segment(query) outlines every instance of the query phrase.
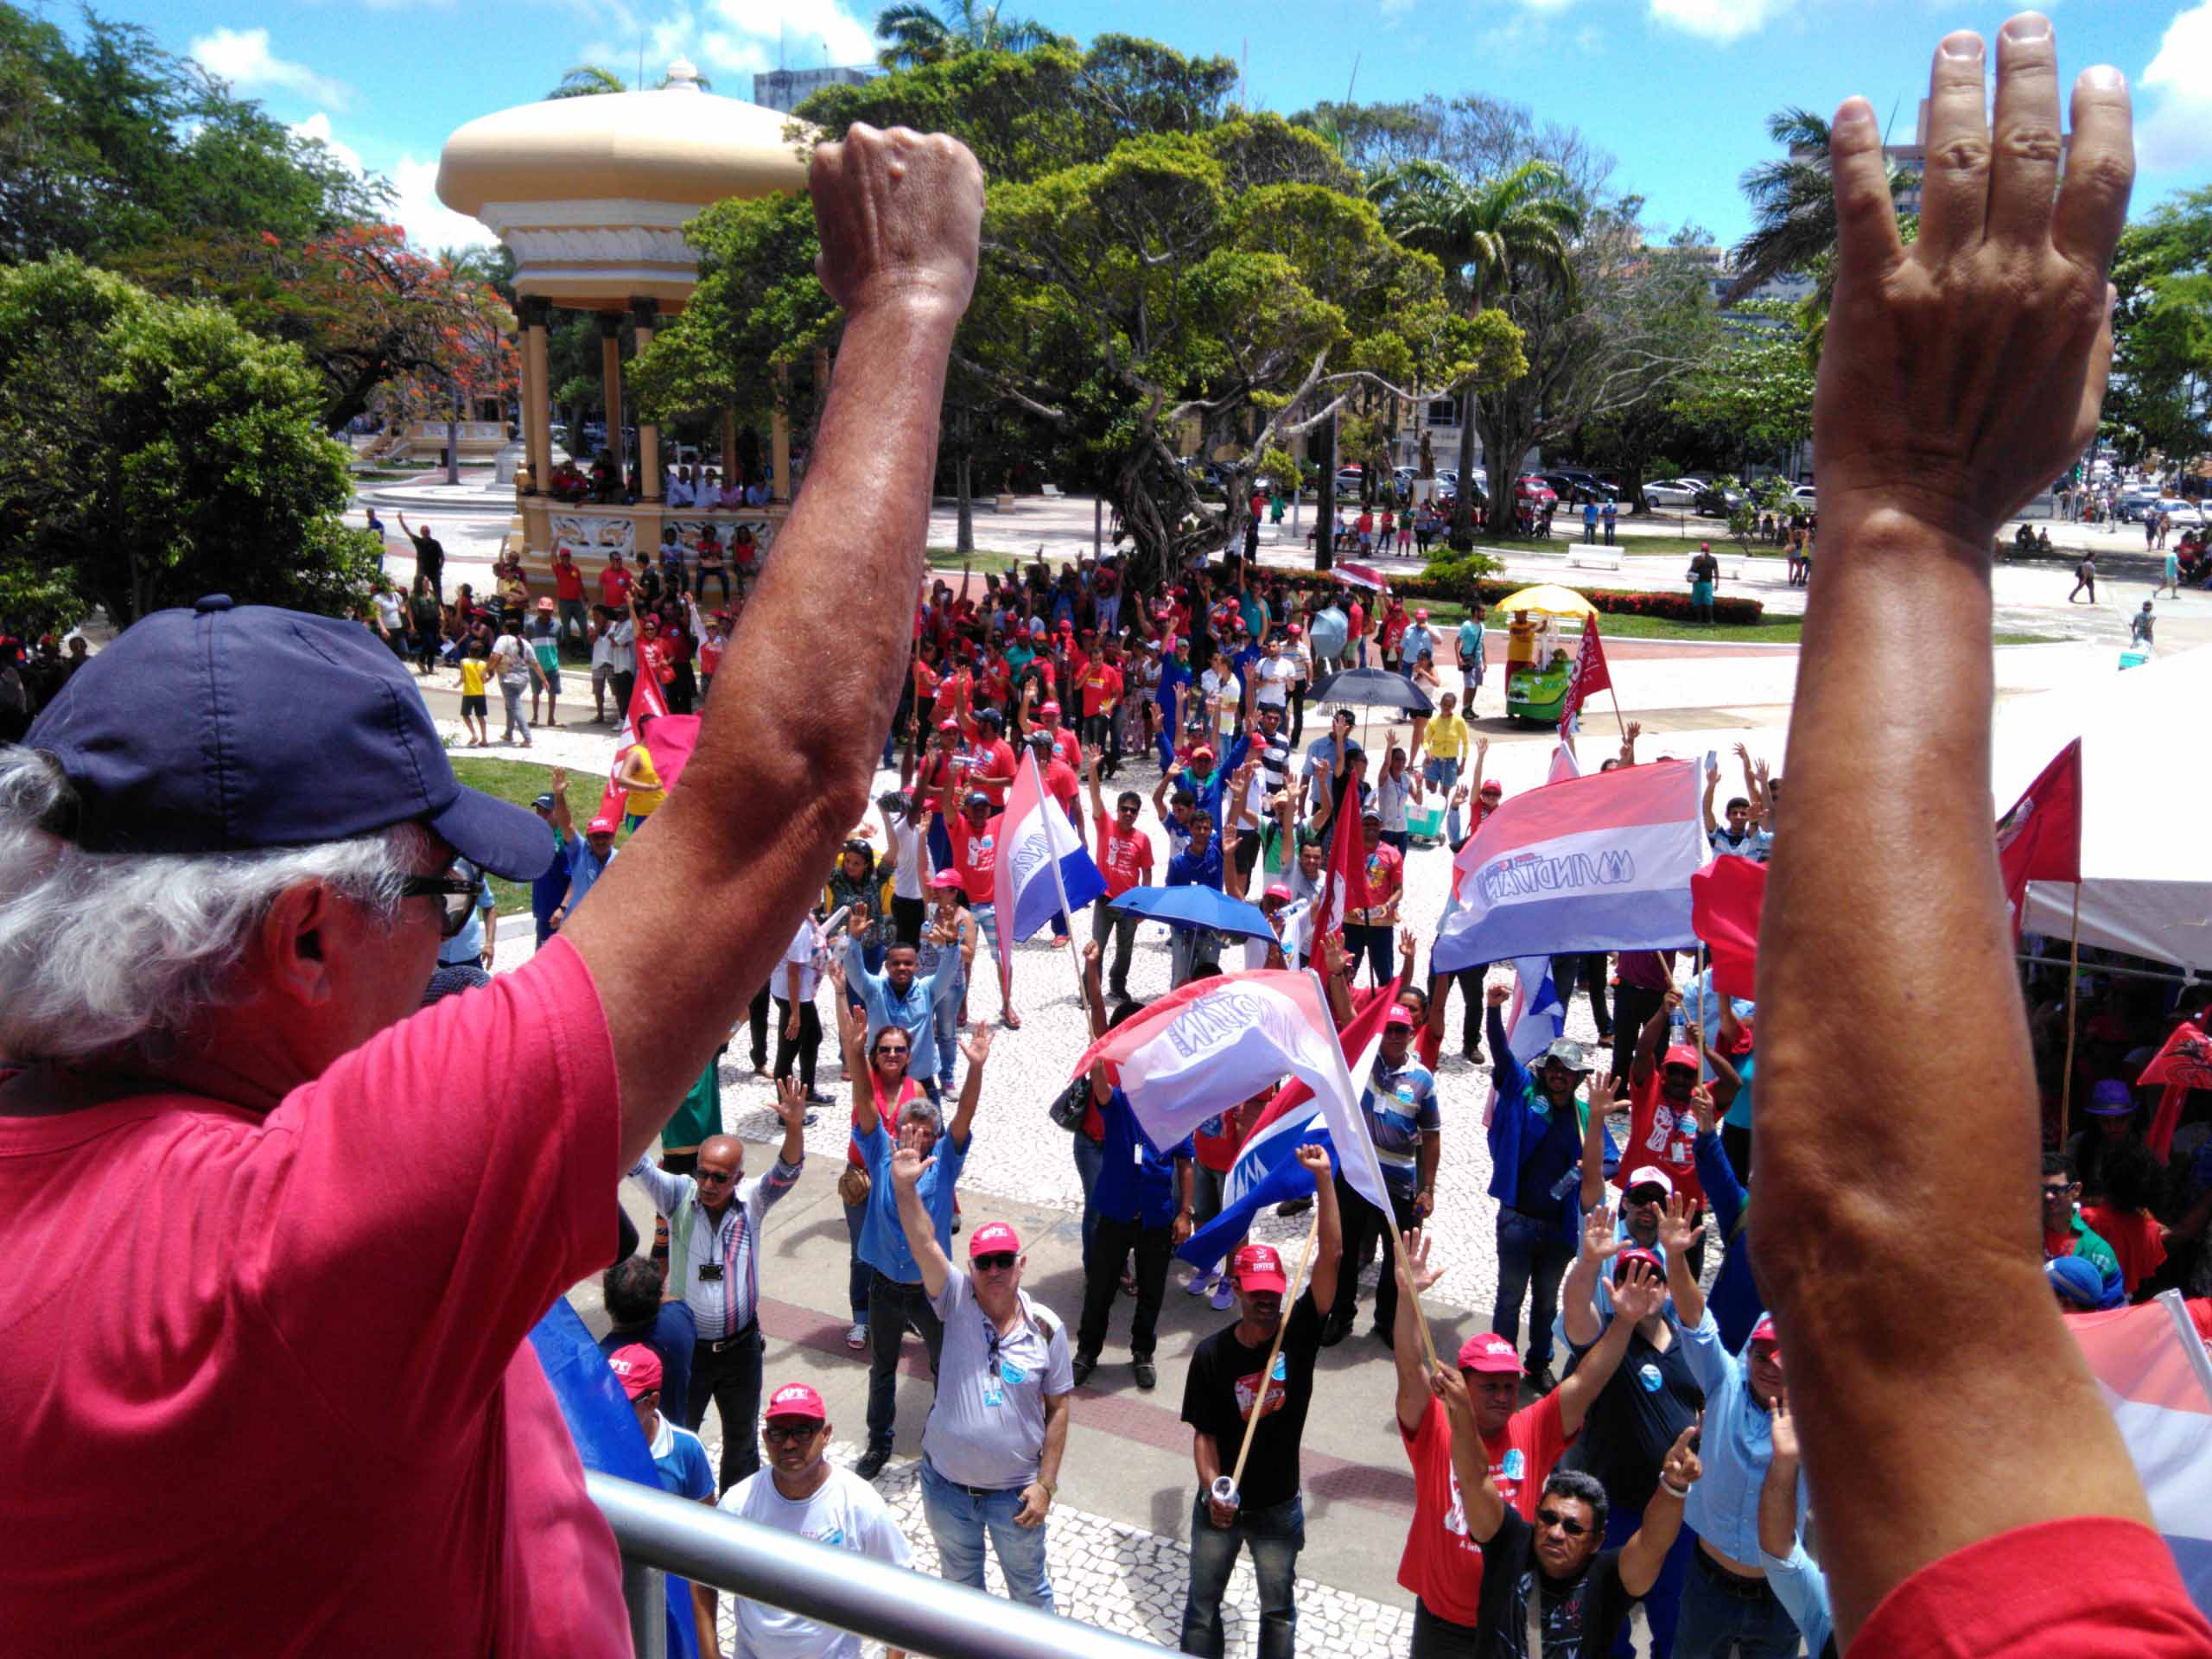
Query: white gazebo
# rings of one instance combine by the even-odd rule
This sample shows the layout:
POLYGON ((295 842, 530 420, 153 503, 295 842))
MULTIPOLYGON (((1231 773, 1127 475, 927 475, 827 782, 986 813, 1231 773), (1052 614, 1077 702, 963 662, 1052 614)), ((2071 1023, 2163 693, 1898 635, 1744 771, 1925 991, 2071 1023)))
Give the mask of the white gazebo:
MULTIPOLYGON (((482 117, 457 130, 444 145, 435 188, 443 203, 484 223, 514 255, 522 333, 520 386, 524 462, 514 474, 526 552, 541 558, 565 543, 582 562, 596 562, 612 550, 649 552, 672 523, 688 543, 705 524, 750 521, 764 550, 788 510, 791 480, 789 426, 779 410, 772 427, 772 501, 766 506, 726 512, 665 506, 657 427, 638 423, 641 499, 634 504, 569 504, 553 499, 547 326, 555 307, 596 314, 609 447, 622 454, 620 323, 627 316, 643 348, 662 317, 681 310, 696 285, 697 256, 682 232, 686 222, 715 201, 804 189, 807 168, 804 139, 787 137, 788 115, 703 91, 690 63, 677 60, 660 90, 537 101, 482 117)), ((734 410, 723 411, 722 476, 735 476, 734 410)))

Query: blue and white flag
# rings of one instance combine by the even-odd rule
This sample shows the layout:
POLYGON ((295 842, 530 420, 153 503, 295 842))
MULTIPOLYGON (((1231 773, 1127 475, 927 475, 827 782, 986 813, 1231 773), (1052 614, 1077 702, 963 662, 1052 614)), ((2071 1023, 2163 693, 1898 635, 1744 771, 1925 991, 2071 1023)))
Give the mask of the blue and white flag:
POLYGON ((1028 938, 1058 913, 1069 914, 1104 893, 1105 880, 1065 812, 1045 791, 1035 753, 1026 749, 999 826, 994 892, 999 938, 1009 944, 1028 938))
MULTIPOLYGON (((1567 1011, 1552 978, 1549 957, 1524 957, 1512 960, 1516 986, 1505 1018, 1509 1051, 1525 1069, 1563 1033, 1567 1011)), ((1484 1121, 1487 1128, 1493 1115, 1497 1094, 1493 1080, 1484 1108, 1484 1121)))

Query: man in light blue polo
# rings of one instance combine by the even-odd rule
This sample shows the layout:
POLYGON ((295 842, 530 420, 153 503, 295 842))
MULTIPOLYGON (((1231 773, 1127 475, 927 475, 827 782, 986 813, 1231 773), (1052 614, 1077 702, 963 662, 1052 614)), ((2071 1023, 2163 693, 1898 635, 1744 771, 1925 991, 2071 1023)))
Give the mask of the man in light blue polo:
MULTIPOLYGON (((908 1073, 941 1109, 940 1070, 936 1033, 936 1006, 958 978, 962 957, 957 950, 941 950, 930 976, 918 974, 918 950, 912 944, 893 943, 887 947, 881 973, 870 972, 865 966, 859 944, 868 919, 856 914, 850 920, 843 948, 848 985, 859 995, 868 1015, 867 1043, 872 1046, 878 1033, 894 1024, 909 1033, 908 1073)), ((941 1070, 949 1079, 952 1070, 949 1063, 941 1070)))

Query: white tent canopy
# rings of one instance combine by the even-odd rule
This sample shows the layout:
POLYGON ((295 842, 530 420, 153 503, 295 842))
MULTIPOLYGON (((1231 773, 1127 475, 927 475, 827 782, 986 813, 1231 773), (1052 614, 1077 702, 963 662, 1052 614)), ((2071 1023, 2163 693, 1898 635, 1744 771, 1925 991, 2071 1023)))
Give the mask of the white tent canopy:
MULTIPOLYGON (((1993 739, 1992 785, 1996 813, 2007 810, 2063 747, 2078 735, 2082 741, 2083 815, 2081 942, 2212 973, 2212 864, 2208 863, 2205 827, 2212 824, 2212 769, 2202 765, 2190 734, 2212 704, 2212 646, 2178 653, 2089 683, 2018 700, 1997 710, 1993 739)), ((2069 937, 2074 893, 2069 883, 2032 882, 2023 923, 2026 930, 2063 940, 2069 937)))

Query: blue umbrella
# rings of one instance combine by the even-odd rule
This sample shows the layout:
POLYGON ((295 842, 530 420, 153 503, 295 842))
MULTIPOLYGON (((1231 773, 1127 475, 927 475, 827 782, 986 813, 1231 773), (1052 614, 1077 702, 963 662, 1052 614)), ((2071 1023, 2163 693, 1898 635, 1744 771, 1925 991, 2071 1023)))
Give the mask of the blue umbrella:
POLYGON ((1230 935, 1273 940, 1276 935, 1263 912, 1249 902, 1231 898, 1210 887, 1192 885, 1174 887, 1140 886, 1128 890, 1111 901, 1111 907, 1128 914, 1161 922, 1173 928, 1205 929, 1230 935))

